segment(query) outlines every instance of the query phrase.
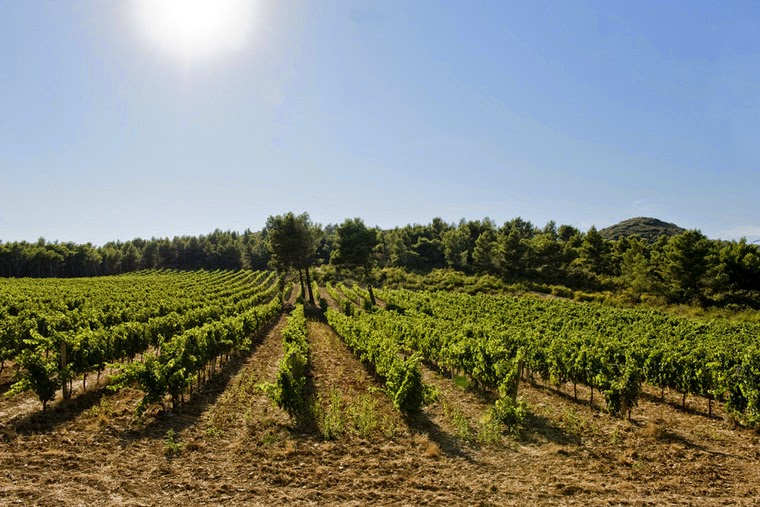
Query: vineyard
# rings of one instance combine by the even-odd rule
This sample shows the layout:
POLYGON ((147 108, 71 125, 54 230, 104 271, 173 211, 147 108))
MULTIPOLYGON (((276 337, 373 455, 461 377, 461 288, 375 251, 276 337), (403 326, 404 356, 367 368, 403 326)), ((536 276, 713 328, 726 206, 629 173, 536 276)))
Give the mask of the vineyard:
POLYGON ((758 494, 760 446, 760 324, 698 320, 642 309, 627 309, 548 298, 399 290, 377 290, 378 306, 371 305, 369 291, 355 284, 310 282, 317 306, 297 305, 294 287, 270 271, 147 271, 108 277, 73 279, 0 279, 0 499, 27 504, 53 505, 86 503, 128 505, 175 503, 318 504, 461 505, 661 503, 749 504, 758 494))
POLYGON ((135 381, 146 394, 140 409, 148 402, 161 402, 168 392, 175 406, 196 375, 199 387, 209 367, 212 374, 219 359, 249 347, 251 337, 279 314, 282 302, 275 298, 279 290, 274 274, 217 272, 206 274, 148 274, 80 281, 47 280, 43 281, 5 280, 0 297, 0 372, 8 360, 14 360, 18 366, 17 378, 11 389, 12 394, 32 389, 45 407, 60 387, 64 400, 70 397, 74 380, 80 376, 84 388, 88 373, 96 372, 98 376, 110 363, 130 361, 117 378, 123 386, 135 381), (140 362, 132 361, 137 354, 145 355, 140 362))
POLYGON ((628 414, 639 401, 642 381, 661 390, 675 390, 682 393, 683 409, 688 395, 704 396, 708 401, 708 416, 712 416, 712 400, 725 400, 726 411, 736 421, 754 428, 760 421, 760 325, 743 323, 699 322, 652 311, 622 310, 597 305, 538 299, 445 293, 414 293, 407 291, 388 291, 383 295, 395 311, 381 313, 375 326, 396 342, 420 353, 439 367, 452 373, 464 373, 479 385, 494 389, 503 385, 518 358, 530 376, 537 374, 543 379, 557 385, 572 383, 576 400, 578 383, 589 386, 592 404, 595 390, 603 394, 608 412, 614 415, 628 414))

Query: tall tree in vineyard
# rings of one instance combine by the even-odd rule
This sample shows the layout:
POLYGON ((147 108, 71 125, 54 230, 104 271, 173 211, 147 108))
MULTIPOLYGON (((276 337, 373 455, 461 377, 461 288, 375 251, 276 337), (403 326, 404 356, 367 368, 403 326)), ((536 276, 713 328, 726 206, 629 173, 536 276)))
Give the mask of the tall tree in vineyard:
POLYGON ((373 253, 378 242, 376 230, 368 229, 360 217, 346 220, 336 229, 337 237, 336 247, 332 253, 331 262, 339 267, 352 271, 361 281, 367 285, 372 305, 376 304, 372 286, 374 282, 373 271, 375 260, 373 253))
POLYGON ((321 230, 318 226, 312 223, 307 212, 297 216, 290 212, 286 213, 288 214, 268 217, 266 225, 267 244, 272 256, 272 262, 280 269, 294 268, 298 270, 302 297, 306 297, 306 291, 308 288, 309 301, 314 305, 314 298, 311 286, 309 268, 313 262, 321 230), (304 284, 304 274, 306 279, 304 284))

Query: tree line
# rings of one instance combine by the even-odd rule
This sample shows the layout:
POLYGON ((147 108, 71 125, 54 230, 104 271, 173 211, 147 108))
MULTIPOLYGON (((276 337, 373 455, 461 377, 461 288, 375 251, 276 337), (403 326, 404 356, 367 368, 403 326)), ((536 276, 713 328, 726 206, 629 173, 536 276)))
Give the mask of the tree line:
POLYGON ((733 241, 711 240, 696 229, 671 236, 661 236, 654 242, 636 237, 607 240, 593 227, 584 233, 571 225, 558 225, 551 221, 541 228, 519 217, 498 225, 489 218, 448 223, 437 217, 427 224, 412 224, 391 229, 368 228, 359 217, 325 226, 311 222, 308 213, 270 216, 262 231, 233 232, 217 230, 208 235, 111 242, 99 247, 88 244, 48 242, 41 238, 37 243, 21 242, 0 243, 0 277, 70 277, 108 275, 144 269, 239 269, 294 268, 303 278, 305 291, 310 287, 309 267, 317 265, 331 265, 346 268, 370 288, 379 268, 398 268, 419 273, 448 268, 468 274, 495 276, 507 283, 531 282, 564 286, 579 290, 606 290, 619 292, 632 301, 655 298, 664 302, 722 306, 735 305, 760 308, 760 247, 745 240, 733 241))
POLYGON ((138 238, 123 242, 119 241, 109 242, 102 246, 95 246, 90 243, 80 244, 72 242, 49 242, 42 238, 35 242, 0 242, 0 277, 81 277, 118 274, 148 269, 207 270, 227 269, 234 270, 243 268, 257 270, 267 269, 270 257, 261 233, 247 230, 243 233, 216 230, 210 234, 198 236, 177 236, 173 238, 152 238, 148 240, 138 238))

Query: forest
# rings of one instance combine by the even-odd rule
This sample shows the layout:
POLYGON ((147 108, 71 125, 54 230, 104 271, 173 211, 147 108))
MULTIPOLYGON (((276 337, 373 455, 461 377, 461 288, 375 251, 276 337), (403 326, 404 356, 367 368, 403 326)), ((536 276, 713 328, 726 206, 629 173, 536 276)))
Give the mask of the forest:
MULTIPOLYGON (((656 237, 624 235, 614 239, 593 227, 584 232, 570 225, 559 225, 551 221, 541 228, 519 217, 499 225, 488 218, 448 223, 437 217, 427 224, 412 224, 391 229, 367 228, 373 233, 363 239, 372 248, 370 265, 372 276, 382 280, 402 270, 406 273, 425 274, 440 270, 468 275, 490 275, 505 284, 537 284, 593 292, 610 291, 630 302, 727 307, 733 309, 760 308, 760 247, 744 239, 729 241, 709 239, 698 230, 668 230, 656 237)), ((147 269, 195 270, 236 269, 262 270, 273 266, 273 259, 267 244, 272 226, 271 220, 259 231, 246 230, 242 233, 218 229, 207 235, 113 241, 97 247, 90 243, 50 242, 41 237, 37 242, 0 242, 0 277, 80 277, 118 274, 147 269)), ((309 227, 310 245, 304 261, 309 265, 329 265, 334 255, 340 224, 314 224, 307 213, 297 216, 309 227)))

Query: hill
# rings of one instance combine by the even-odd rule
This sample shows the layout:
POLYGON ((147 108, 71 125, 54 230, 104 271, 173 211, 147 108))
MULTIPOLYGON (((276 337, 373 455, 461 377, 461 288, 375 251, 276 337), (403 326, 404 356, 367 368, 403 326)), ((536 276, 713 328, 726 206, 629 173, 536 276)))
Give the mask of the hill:
POLYGON ((618 239, 622 237, 637 236, 642 238, 650 242, 656 241, 661 235, 672 236, 685 232, 687 230, 672 223, 665 222, 656 218, 644 217, 637 217, 622 221, 617 224, 599 230, 600 235, 606 239, 618 239))

